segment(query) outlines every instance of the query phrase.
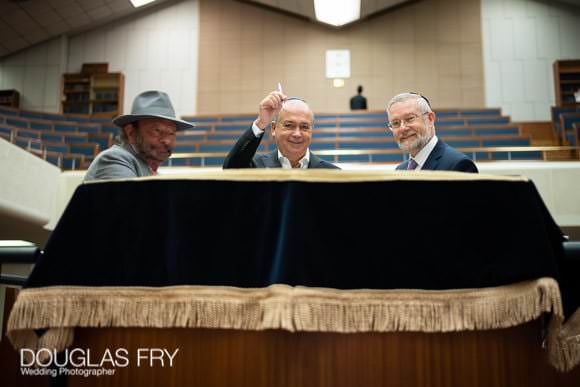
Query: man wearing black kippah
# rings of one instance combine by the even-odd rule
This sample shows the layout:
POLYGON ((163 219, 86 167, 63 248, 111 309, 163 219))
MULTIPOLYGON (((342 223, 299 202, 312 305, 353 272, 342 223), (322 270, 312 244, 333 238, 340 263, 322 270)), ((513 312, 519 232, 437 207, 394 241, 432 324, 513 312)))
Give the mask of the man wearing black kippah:
POLYGON ((432 110, 428 101, 425 97, 415 93, 402 93, 392 98, 387 107, 388 120, 387 124, 399 146, 404 151, 409 152, 410 156, 408 160, 397 166, 396 170, 445 170, 476 173, 478 172, 476 165, 465 155, 445 143, 435 135, 435 114, 432 110))

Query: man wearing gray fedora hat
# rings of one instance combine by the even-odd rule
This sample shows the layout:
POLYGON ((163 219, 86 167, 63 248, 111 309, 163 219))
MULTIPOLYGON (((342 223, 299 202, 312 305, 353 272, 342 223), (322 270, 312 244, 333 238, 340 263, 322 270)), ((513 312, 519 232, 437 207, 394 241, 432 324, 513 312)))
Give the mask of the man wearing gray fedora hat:
POLYGON ((89 167, 83 181, 138 177, 156 175, 158 167, 169 158, 175 145, 176 137, 176 131, 194 128, 193 124, 177 119, 169 97, 166 93, 158 91, 147 91, 140 94, 134 99, 131 114, 122 115, 113 119, 113 123, 120 127, 119 143, 98 154, 89 167))

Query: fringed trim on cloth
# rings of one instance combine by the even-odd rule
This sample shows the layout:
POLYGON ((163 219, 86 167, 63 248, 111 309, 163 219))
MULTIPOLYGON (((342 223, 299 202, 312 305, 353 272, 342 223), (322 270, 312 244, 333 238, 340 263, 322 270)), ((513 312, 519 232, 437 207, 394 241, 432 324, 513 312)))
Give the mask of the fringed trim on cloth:
POLYGON ((548 331, 548 353, 550 361, 559 371, 568 371, 572 369, 580 363, 580 309, 579 309, 562 325, 562 318, 556 315, 552 317, 548 331))
POLYGON ((434 291, 418 290, 343 290, 276 285, 255 289, 227 287, 187 286, 153 288, 135 287, 53 287, 25 289, 20 292, 8 321, 8 336, 16 348, 33 348, 46 347, 60 350, 71 344, 74 327, 146 327, 167 328, 174 327, 240 329, 248 330, 283 329, 288 331, 351 332, 383 332, 406 331, 441 332, 493 329, 516 326, 535 319, 544 313, 551 313, 562 321, 563 313, 558 285, 551 277, 493 288, 434 291), (34 333, 34 329, 50 329, 39 340, 34 333))

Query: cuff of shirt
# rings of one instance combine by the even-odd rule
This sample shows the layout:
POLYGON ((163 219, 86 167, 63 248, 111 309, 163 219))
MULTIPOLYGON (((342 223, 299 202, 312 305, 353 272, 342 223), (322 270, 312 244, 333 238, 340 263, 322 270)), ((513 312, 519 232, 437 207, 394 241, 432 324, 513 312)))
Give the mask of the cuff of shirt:
POLYGON ((252 128, 253 134, 254 132, 255 137, 260 137, 264 132, 265 131, 261 129, 254 123, 253 122, 252 128))

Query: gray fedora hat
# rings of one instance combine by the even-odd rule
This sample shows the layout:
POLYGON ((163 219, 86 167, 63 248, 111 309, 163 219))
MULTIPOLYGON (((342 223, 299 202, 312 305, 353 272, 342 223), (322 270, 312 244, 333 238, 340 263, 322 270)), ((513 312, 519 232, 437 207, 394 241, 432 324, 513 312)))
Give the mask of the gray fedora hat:
POLYGON ((159 118, 168 120, 174 122, 177 130, 183 130, 192 128, 196 125, 176 118, 174 110, 168 95, 163 92, 154 90, 144 92, 136 96, 133 103, 131 114, 121 115, 113 119, 113 123, 121 128, 125 125, 142 119, 155 118, 159 118))

